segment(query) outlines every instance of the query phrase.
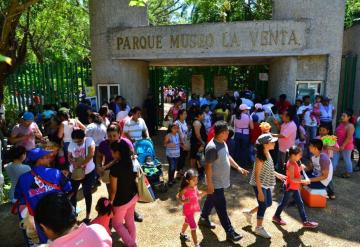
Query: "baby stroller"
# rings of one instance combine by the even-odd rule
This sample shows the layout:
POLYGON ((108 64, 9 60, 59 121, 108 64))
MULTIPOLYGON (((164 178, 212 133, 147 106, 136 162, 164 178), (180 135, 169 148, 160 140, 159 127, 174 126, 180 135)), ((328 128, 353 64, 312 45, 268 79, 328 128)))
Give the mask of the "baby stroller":
POLYGON ((154 188, 155 192, 165 193, 168 189, 166 184, 164 181, 161 162, 156 158, 155 151, 153 143, 150 139, 143 139, 135 142, 135 151, 138 157, 138 160, 148 180, 153 188, 154 188))

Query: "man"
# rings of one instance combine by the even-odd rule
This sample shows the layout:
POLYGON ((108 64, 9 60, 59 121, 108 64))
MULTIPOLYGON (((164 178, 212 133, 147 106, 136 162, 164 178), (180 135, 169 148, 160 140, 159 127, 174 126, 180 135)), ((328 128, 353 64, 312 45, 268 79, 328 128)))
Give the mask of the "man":
POLYGON ((310 103, 310 96, 307 95, 303 97, 303 105, 299 107, 298 112, 297 110, 297 115, 302 115, 305 122, 305 128, 307 135, 309 139, 310 140, 315 138, 317 134, 317 123, 316 116, 312 114, 313 108, 311 104, 310 103))
POLYGON ((281 117, 283 122, 281 125, 280 130, 280 134, 273 134, 274 137, 278 137, 280 139, 278 140, 279 146, 279 163, 277 169, 280 172, 284 174, 285 170, 284 167, 286 160, 286 156, 287 148, 288 150, 291 146, 295 145, 296 136, 297 132, 297 127, 293 120, 293 116, 291 112, 287 110, 285 111, 284 111, 281 117))
POLYGON ((329 126, 330 131, 329 134, 332 135, 333 131, 332 121, 336 111, 334 106, 331 103, 330 105, 330 100, 328 97, 324 97, 321 104, 320 105, 320 122, 322 125, 326 125, 329 126))
POLYGON ((226 201, 224 193, 224 190, 230 186, 230 168, 231 166, 243 175, 247 175, 248 171, 240 167, 233 159, 230 155, 226 143, 229 133, 229 129, 227 123, 224 121, 219 121, 214 124, 215 136, 206 146, 205 153, 206 164, 205 166, 207 185, 207 197, 203 207, 199 224, 213 229, 215 225, 209 220, 209 216, 213 207, 215 207, 218 216, 222 226, 226 232, 227 240, 235 242, 242 238, 241 234, 236 233, 230 221, 227 211, 226 201))
POLYGON ((12 131, 9 139, 10 143, 11 143, 17 146, 22 146, 28 151, 32 150, 35 146, 35 142, 36 138, 40 140, 44 139, 43 138, 42 134, 37 125, 34 121, 34 117, 33 113, 29 112, 25 112, 17 125, 15 125, 12 131))
POLYGON ((307 186, 314 189, 324 189, 326 188, 328 195, 330 199, 335 199, 335 196, 332 182, 333 172, 333 168, 332 163, 328 155, 322 152, 323 148, 323 142, 318 139, 311 139, 309 149, 313 155, 311 159, 314 167, 312 173, 307 173, 310 179, 311 183, 307 186))
POLYGON ((50 246, 54 247, 67 246, 76 246, 99 247, 112 247, 112 239, 102 225, 98 224, 93 224, 89 226, 83 223, 78 227, 76 223, 76 215, 70 202, 67 198, 66 195, 60 192, 56 192, 45 196, 39 202, 35 211, 35 222, 40 225, 49 239, 52 240, 50 246))
POLYGON ((123 132, 126 137, 134 143, 135 142, 144 138, 150 138, 149 135, 148 129, 145 122, 143 118, 141 118, 141 108, 135 106, 132 110, 132 117, 125 123, 123 132))
POLYGON ((279 114, 283 114, 282 113, 290 108, 291 104, 287 99, 287 95, 286 94, 282 94, 279 96, 279 100, 280 101, 276 102, 276 106, 278 109, 279 114))

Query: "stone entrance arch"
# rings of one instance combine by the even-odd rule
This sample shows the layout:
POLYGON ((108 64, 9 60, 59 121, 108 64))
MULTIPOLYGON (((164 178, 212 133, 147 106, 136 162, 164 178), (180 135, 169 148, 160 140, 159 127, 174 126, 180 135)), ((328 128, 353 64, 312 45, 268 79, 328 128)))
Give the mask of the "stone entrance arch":
POLYGON ((336 105, 339 85, 342 49, 344 13, 344 0, 327 1, 319 0, 273 0, 273 20, 267 21, 225 23, 186 25, 162 26, 149 27, 145 8, 128 7, 129 0, 107 0, 101 1, 91 0, 90 4, 91 28, 91 45, 93 84, 120 84, 120 94, 126 97, 134 105, 141 105, 149 87, 148 65, 172 66, 254 64, 263 63, 270 64, 270 78, 269 95, 276 96, 285 92, 291 100, 295 100, 296 90, 297 81, 320 82, 323 93, 331 97, 336 105))

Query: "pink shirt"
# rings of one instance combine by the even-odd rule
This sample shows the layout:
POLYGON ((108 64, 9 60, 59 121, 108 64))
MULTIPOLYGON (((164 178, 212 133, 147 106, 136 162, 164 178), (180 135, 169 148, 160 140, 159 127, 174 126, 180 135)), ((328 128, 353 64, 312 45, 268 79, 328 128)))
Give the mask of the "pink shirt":
MULTIPOLYGON (((27 128, 20 124, 17 124, 12 130, 11 135, 17 137, 18 137, 30 134, 36 132, 40 132, 36 123, 34 122, 33 121, 29 127, 27 127, 27 128)), ((35 135, 33 134, 32 136, 24 140, 20 141, 15 144, 17 146, 22 146, 28 151, 29 151, 34 148, 35 148, 35 135)))
POLYGON ((196 187, 195 188, 187 187, 189 188, 185 188, 185 190, 182 196, 183 201, 184 200, 187 199, 191 200, 189 202, 184 204, 183 207, 183 214, 186 215, 190 215, 196 212, 200 212, 199 197, 198 191, 196 187))
POLYGON ((91 224, 97 224, 101 225, 106 229, 110 236, 111 236, 111 230, 109 226, 111 218, 113 217, 113 216, 112 212, 110 215, 106 214, 101 216, 96 217, 94 220, 92 220, 91 224))
POLYGON ((280 134, 286 137, 282 138, 279 138, 278 143, 279 141, 279 150, 282 152, 287 152, 285 151, 291 147, 291 146, 295 145, 296 136, 297 132, 297 128, 296 124, 292 121, 291 121, 287 123, 284 123, 281 125, 280 134))
POLYGON ((70 232, 66 235, 58 238, 50 244, 50 247, 72 247, 77 246, 77 247, 81 246, 88 247, 112 247, 112 239, 104 227, 98 224, 95 224, 88 226, 85 224, 81 224, 78 228, 70 232))
MULTIPOLYGON (((338 127, 336 129, 337 142, 339 145, 340 147, 345 142, 347 134, 346 127, 346 125, 342 123, 340 123, 338 127)), ((348 143, 345 147, 344 150, 352 150, 354 149, 353 138, 352 136, 350 140, 348 143)))
POLYGON ((242 113, 241 115, 241 119, 237 119, 235 115, 234 122, 235 132, 240 133, 247 135, 249 134, 250 116, 248 114, 242 113))

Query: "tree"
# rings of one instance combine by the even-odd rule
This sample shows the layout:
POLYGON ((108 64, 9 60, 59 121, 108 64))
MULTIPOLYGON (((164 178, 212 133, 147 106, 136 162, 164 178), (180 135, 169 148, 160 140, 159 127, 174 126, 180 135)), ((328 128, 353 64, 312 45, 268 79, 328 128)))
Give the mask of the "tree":
POLYGON ((0 63, 0 103, 4 102, 3 101, 3 92, 6 76, 10 74, 17 65, 23 63, 25 59, 28 38, 29 18, 29 14, 26 15, 25 20, 23 32, 18 33, 19 23, 20 19, 27 10, 32 6, 38 2, 38 0, 2 0, 0 3, 0 35, 0 54, 4 54, 6 56, 11 58, 13 62, 13 67, 5 63, 0 63))
POLYGON ((360 21, 360 1, 358 0, 347 0, 346 3, 345 15, 345 19, 344 24, 345 28, 349 28, 356 22, 360 21))

